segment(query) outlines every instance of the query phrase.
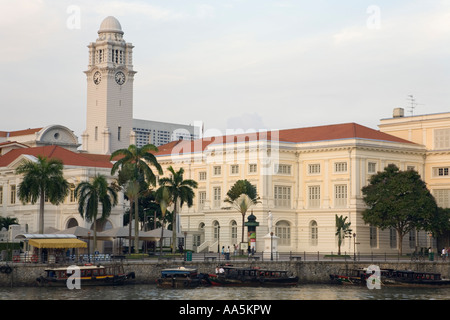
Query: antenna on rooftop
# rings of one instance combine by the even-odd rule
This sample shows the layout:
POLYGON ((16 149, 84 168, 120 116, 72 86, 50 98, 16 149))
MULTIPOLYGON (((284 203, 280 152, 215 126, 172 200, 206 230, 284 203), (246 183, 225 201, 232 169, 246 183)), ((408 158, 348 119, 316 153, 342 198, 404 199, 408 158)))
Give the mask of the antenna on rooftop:
POLYGON ((411 114, 412 117, 414 114, 414 109, 419 105, 424 105, 422 104, 418 104, 416 101, 416 100, 413 95, 408 95, 408 97, 407 99, 410 103, 409 109, 410 109, 409 111, 411 114))

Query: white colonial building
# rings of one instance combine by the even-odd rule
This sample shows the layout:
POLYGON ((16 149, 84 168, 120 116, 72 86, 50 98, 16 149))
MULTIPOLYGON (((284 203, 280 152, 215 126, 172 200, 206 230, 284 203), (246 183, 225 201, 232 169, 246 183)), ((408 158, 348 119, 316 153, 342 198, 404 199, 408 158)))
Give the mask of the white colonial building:
MULTIPOLYGON (((264 251, 264 237, 269 233, 268 212, 272 212, 275 236, 279 237, 278 250, 282 252, 337 252, 335 215, 348 217, 354 237, 345 241, 341 250, 348 252, 398 253, 398 240, 395 230, 381 230, 364 224, 361 213, 365 210, 361 188, 367 184, 371 176, 391 163, 397 165, 401 170, 414 169, 427 179, 448 171, 429 168, 435 166, 445 168, 450 167, 450 160, 447 149, 437 152, 429 149, 423 142, 412 139, 416 134, 392 135, 353 123, 224 136, 190 142, 185 141, 173 142, 160 148, 157 160, 165 167, 171 165, 176 169, 182 166, 186 171, 185 178, 195 179, 199 184, 196 194, 195 205, 191 208, 184 207, 181 216, 181 229, 186 235, 187 247, 199 251, 217 251, 218 247, 235 245, 241 241, 242 215, 224 202, 227 192, 237 180, 246 179, 256 186, 262 202, 251 209, 260 225, 257 229, 256 251, 264 251), (426 161, 433 159, 431 164, 426 161)), ((417 247, 436 247, 435 240, 424 232, 411 232, 403 242, 403 252, 409 252, 417 247)), ((450 130, 449 114, 444 114, 428 126, 429 130, 427 137, 441 129, 450 130)), ((450 191, 450 182, 447 176, 433 187, 450 191)), ((394 122, 383 121, 385 131, 394 122)), ((449 207, 448 201, 440 200, 442 206, 449 207)), ((422 120, 415 117, 415 127, 421 127, 416 121, 422 120)))
MULTIPOLYGON (((193 208, 183 207, 181 214, 181 232, 186 235, 186 247, 198 251, 216 251, 218 247, 232 246, 241 242, 242 218, 240 213, 230 208, 224 201, 227 192, 237 180, 246 179, 256 186, 262 202, 251 209, 259 224, 256 230, 256 251, 263 251, 265 237, 269 231, 268 216, 271 211, 273 219, 273 230, 279 239, 278 251, 337 252, 335 215, 347 217, 355 237, 346 240, 341 250, 351 252, 397 253, 398 240, 394 230, 380 230, 363 223, 361 214, 365 208, 362 198, 361 188, 367 184, 371 176, 393 162, 402 170, 413 169, 418 171, 442 207, 450 207, 450 113, 409 117, 396 110, 395 117, 381 120, 380 131, 353 123, 270 131, 251 132, 193 140, 176 140, 160 146, 156 157, 165 170, 170 165, 177 169, 183 166, 186 178, 194 179, 199 183, 193 208)), ((17 190, 22 178, 14 173, 20 162, 27 160, 36 161, 38 155, 61 159, 64 164, 64 175, 72 185, 72 191, 64 203, 57 206, 45 204, 45 227, 62 230, 76 225, 91 228, 79 215, 73 193, 74 188, 79 182, 89 180, 100 172, 112 182, 110 153, 137 143, 134 128, 144 129, 141 144, 151 137, 150 130, 165 130, 133 118, 133 85, 135 73, 132 58, 133 46, 125 41, 120 23, 113 17, 108 17, 101 23, 96 42, 89 44, 89 64, 85 72, 87 81, 87 110, 86 129, 82 136, 82 150, 78 150, 78 138, 67 128, 58 125, 10 132, 0 131, 0 216, 5 217, 16 217, 23 231, 38 232, 38 205, 22 204, 17 197, 17 190)), ((435 240, 423 232, 412 232, 403 242, 403 252, 413 251, 415 247, 435 247, 435 240)), ((125 203, 121 194, 120 201, 105 224, 99 226, 99 231, 122 226, 125 203)), ((244 242, 248 240, 245 233, 244 242)))

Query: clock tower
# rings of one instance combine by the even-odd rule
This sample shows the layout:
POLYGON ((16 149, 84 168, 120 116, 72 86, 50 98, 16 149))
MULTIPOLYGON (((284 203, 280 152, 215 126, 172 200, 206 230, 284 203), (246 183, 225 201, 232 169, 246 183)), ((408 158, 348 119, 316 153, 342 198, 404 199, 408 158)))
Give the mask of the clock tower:
POLYGON ((94 42, 89 44, 89 62, 88 69, 85 73, 87 77, 87 114, 86 129, 82 135, 84 151, 100 154, 110 154, 118 149, 128 148, 129 144, 134 144, 134 134, 132 130, 133 108, 133 82, 135 72, 132 63, 132 44, 124 42, 123 33, 119 20, 111 16, 104 19, 98 32, 98 39, 94 42))

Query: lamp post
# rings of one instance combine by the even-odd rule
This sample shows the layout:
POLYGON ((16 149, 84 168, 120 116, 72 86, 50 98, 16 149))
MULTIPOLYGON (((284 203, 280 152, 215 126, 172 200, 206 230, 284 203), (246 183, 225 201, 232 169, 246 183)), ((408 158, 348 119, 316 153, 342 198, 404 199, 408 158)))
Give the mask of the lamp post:
POLYGON ((354 247, 354 261, 356 261, 356 233, 353 233, 354 247))
POLYGON ((273 261, 273 232, 270 232, 271 240, 271 261, 273 261))
POLYGON ((218 240, 218 248, 219 262, 220 260, 220 225, 217 226, 218 240))
POLYGON ((88 232, 88 259, 89 263, 91 262, 90 259, 90 232, 88 232))

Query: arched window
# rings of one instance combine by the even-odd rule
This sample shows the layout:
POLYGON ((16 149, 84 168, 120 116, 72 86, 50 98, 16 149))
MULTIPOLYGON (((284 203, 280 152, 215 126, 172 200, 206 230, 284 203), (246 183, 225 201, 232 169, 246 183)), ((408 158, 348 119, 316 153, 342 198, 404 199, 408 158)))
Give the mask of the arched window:
POLYGON ((214 229, 214 239, 215 241, 219 240, 220 225, 219 225, 218 221, 214 221, 213 225, 214 229))
POLYGON ((286 221, 280 221, 276 223, 275 228, 275 235, 280 238, 278 244, 281 245, 290 245, 291 243, 291 237, 290 224, 286 221))
POLYGON ((309 238, 310 242, 310 245, 313 246, 317 246, 318 244, 318 227, 317 222, 313 220, 313 221, 310 222, 310 228, 309 226, 310 234, 309 238))
POLYGON ((72 218, 68 220, 66 229, 67 229, 78 226, 79 225, 77 220, 74 218, 72 218))
POLYGON ((231 241, 234 245, 235 244, 238 242, 238 238, 237 225, 236 221, 232 220, 230 226, 231 224, 231 241))

